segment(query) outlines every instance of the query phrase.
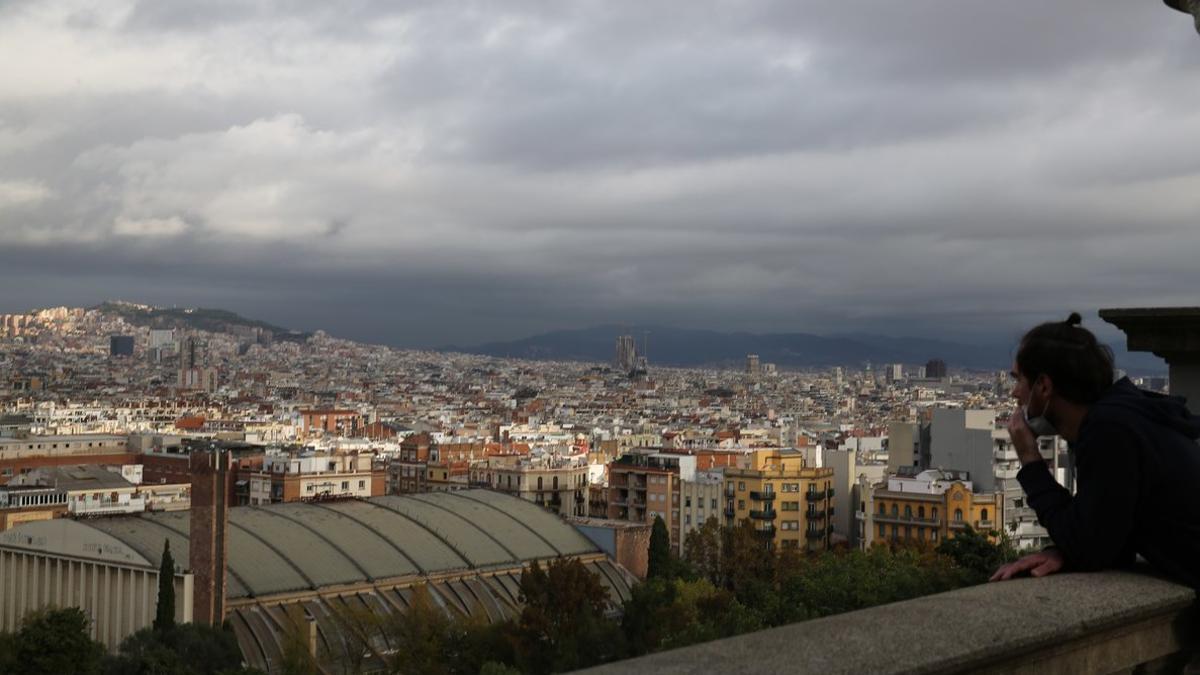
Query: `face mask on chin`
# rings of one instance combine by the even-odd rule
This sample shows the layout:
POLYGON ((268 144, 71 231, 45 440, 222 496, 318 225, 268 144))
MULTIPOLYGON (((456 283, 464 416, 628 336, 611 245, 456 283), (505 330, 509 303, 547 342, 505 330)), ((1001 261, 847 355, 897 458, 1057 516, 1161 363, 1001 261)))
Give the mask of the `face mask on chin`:
POLYGON ((1053 436, 1058 433, 1052 423, 1046 418, 1045 414, 1048 409, 1049 400, 1047 400, 1041 415, 1031 418, 1028 412, 1028 404, 1022 408, 1026 423, 1035 437, 1053 436))

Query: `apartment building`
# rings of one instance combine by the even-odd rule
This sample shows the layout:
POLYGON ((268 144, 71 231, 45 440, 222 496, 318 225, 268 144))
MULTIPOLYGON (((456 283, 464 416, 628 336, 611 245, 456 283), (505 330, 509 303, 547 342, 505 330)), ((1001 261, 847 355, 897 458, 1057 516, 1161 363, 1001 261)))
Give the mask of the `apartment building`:
POLYGON ((75 435, 27 435, 0 438, 0 486, 10 482, 13 478, 42 467, 69 466, 85 464, 98 465, 122 465, 136 463, 136 456, 131 452, 125 435, 100 434, 79 434, 75 435))
POLYGON ((474 464, 471 469, 471 482, 473 486, 480 486, 513 495, 547 508, 563 516, 586 517, 589 511, 588 498, 589 487, 587 454, 567 455, 540 451, 525 455, 495 456, 474 464))
POLYGON ((888 477, 886 482, 875 486, 862 509, 868 521, 864 531, 864 547, 878 541, 936 545, 970 527, 980 531, 996 531, 1004 521, 1004 494, 978 494, 967 472, 937 469, 921 470, 911 469, 888 477))
POLYGON ((650 449, 634 449, 608 465, 609 478, 608 518, 612 519, 653 524, 655 517, 661 517, 668 529, 672 546, 678 550, 682 536, 680 526, 680 480, 694 480, 696 471, 696 456, 660 452, 650 449))
POLYGON ((723 470, 697 471, 692 480, 680 479, 680 536, 675 549, 680 556, 684 553, 684 546, 688 533, 699 528, 710 519, 716 519, 718 526, 725 525, 725 502, 724 489, 725 479, 723 470))
POLYGON ((236 503, 243 505, 258 505, 271 503, 304 501, 344 497, 357 497, 362 498, 384 495, 387 474, 381 469, 375 468, 373 454, 333 454, 319 453, 295 455, 284 453, 273 453, 266 456, 261 471, 245 473, 238 471, 236 485, 236 503))
POLYGON ((832 502, 835 495, 833 468, 806 467, 803 451, 790 448, 756 450, 750 457, 751 467, 725 469, 726 522, 733 524, 750 521, 770 550, 791 549, 814 551, 828 550, 831 546, 832 527, 829 519, 835 514, 832 502))

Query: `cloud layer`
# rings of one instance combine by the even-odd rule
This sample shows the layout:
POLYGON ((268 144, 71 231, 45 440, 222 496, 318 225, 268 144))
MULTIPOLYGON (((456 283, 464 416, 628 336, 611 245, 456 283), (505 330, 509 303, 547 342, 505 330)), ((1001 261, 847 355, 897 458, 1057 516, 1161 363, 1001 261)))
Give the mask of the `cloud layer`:
POLYGON ((720 329, 985 333, 1079 310, 1126 305, 1195 304, 1200 204, 1200 46, 1186 18, 1152 2, 1067 1, 1054 3, 757 1, 643 2, 210 2, 41 0, 0 4, 0 311, 118 297, 161 303, 223 306, 291 325, 393 344, 471 343, 605 321, 668 321, 720 329))

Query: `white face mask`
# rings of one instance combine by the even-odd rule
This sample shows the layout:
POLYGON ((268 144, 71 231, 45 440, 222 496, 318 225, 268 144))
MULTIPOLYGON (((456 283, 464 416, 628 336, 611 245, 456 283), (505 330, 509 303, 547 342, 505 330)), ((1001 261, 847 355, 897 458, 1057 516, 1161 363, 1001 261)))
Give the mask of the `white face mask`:
POLYGON ((1052 436, 1057 434, 1055 427, 1045 418, 1045 413, 1048 408, 1049 401, 1047 400, 1041 415, 1036 417, 1030 418, 1028 412, 1028 404, 1022 407, 1023 412, 1026 424, 1033 433, 1035 437, 1052 436))

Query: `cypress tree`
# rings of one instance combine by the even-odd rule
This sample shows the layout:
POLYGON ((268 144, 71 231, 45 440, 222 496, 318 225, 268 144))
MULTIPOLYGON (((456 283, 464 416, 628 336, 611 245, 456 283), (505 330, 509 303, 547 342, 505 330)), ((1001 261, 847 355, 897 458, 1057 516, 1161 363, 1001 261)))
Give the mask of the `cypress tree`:
POLYGON ((649 543, 648 564, 648 578, 670 578, 672 574, 672 565, 669 533, 662 517, 656 516, 653 524, 649 543))
POLYGON ((174 627, 175 615, 174 562, 169 549, 169 540, 165 540, 160 569, 158 597, 156 608, 156 618, 152 624, 156 632, 165 632, 174 627))

